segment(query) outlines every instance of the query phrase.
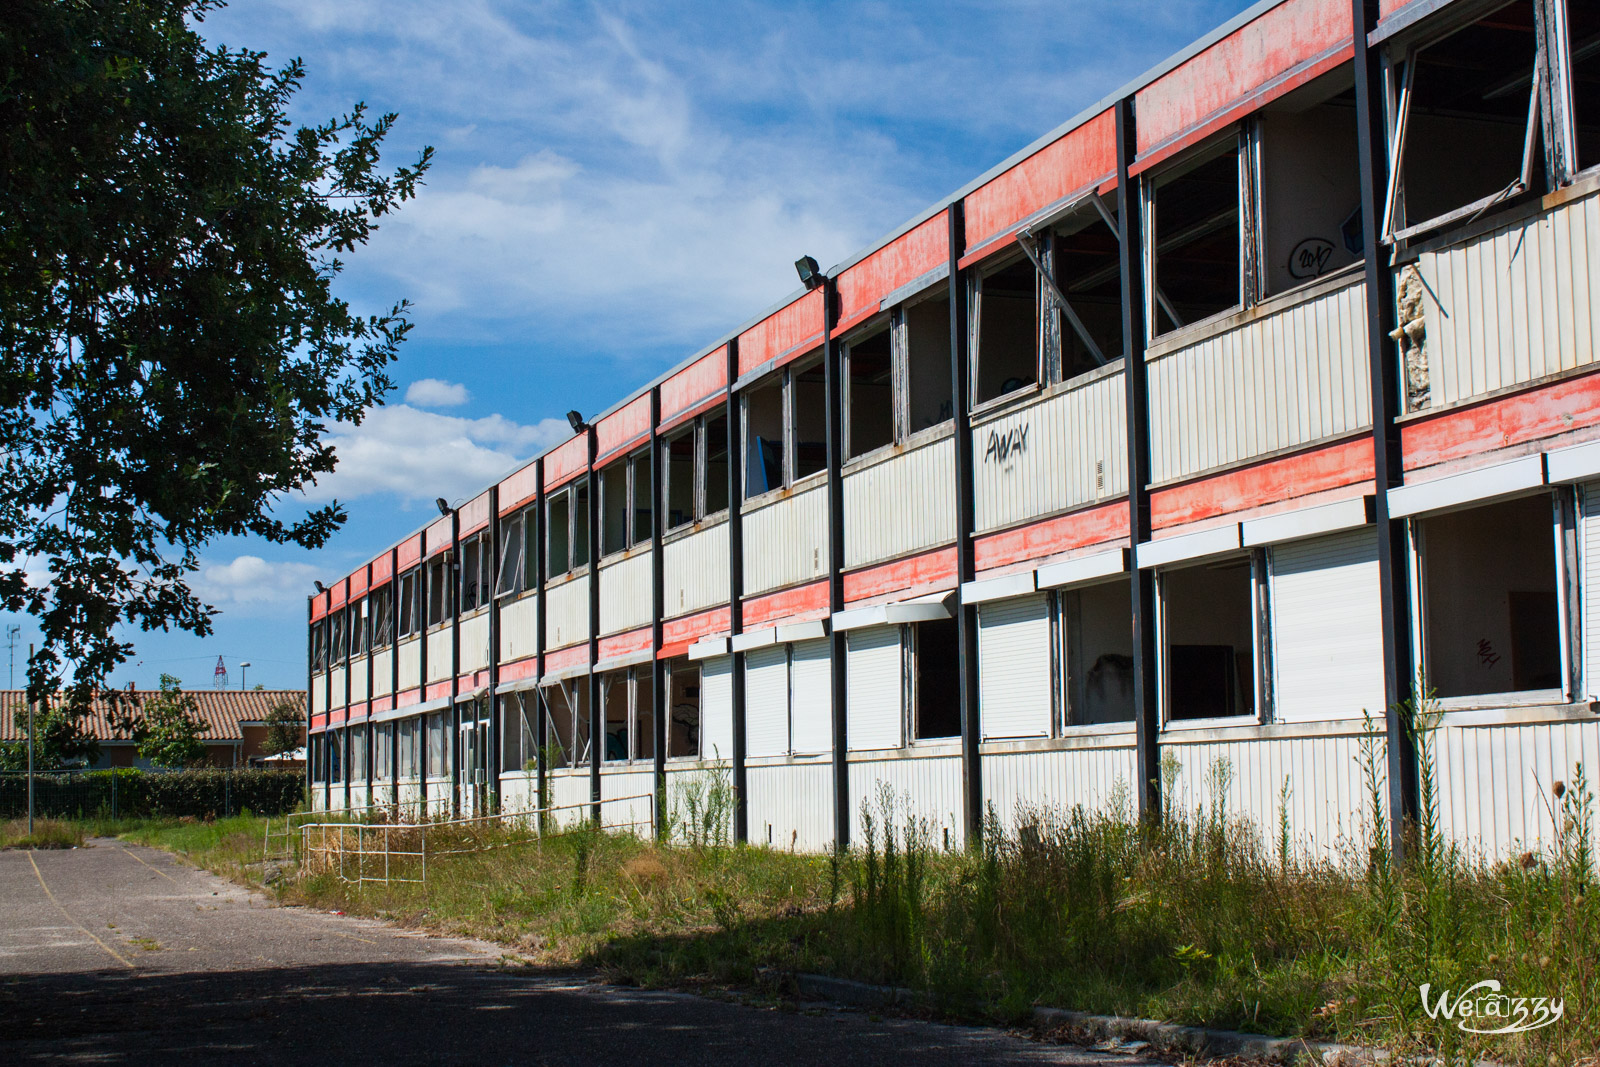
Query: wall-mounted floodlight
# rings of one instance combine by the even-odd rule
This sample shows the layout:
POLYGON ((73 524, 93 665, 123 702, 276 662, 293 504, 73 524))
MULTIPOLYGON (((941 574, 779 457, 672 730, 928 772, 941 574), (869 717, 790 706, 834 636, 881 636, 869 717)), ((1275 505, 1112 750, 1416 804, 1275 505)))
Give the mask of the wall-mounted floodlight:
POLYGON ((325 592, 325 588, 322 582, 318 580, 314 580, 313 584, 318 594, 325 592))
POLYGON ((590 427, 584 419, 580 412, 576 410, 570 410, 567 413, 567 418, 574 434, 582 434, 590 427))
POLYGON ((817 288, 824 284, 826 277, 821 273, 817 260, 809 255, 802 257, 795 262, 795 268, 804 287, 809 291, 817 288))
POLYGON ((452 511, 446 499, 442 497, 436 499, 436 504, 441 516, 449 516, 452 511))

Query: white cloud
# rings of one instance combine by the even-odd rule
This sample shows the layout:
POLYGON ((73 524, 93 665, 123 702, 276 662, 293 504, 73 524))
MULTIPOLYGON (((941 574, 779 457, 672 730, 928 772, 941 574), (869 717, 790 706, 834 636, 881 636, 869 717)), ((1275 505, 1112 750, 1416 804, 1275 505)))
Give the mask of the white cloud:
POLYGON ((337 424, 326 437, 339 456, 336 471, 321 478, 307 494, 314 502, 337 498, 340 502, 378 493, 391 493, 405 502, 428 501, 441 496, 451 500, 473 493, 509 472, 519 463, 572 435, 565 420, 545 419, 531 425, 520 424, 497 414, 475 419, 444 415, 403 404, 373 409, 360 425, 337 424))
POLYGON ((319 577, 321 572, 311 564, 297 562, 269 562, 256 555, 239 555, 229 562, 202 565, 191 586, 203 601, 221 609, 259 607, 268 608, 292 601, 303 600, 314 578, 319 577))
POLYGON ((405 394, 405 402, 419 407, 430 408, 461 406, 469 401, 471 395, 464 385, 434 378, 424 378, 411 383, 405 394))

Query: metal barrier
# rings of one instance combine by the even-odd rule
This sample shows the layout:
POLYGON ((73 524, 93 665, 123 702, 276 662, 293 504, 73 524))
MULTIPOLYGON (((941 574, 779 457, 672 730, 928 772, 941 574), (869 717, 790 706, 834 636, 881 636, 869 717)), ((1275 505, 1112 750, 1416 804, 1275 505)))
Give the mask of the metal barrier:
MULTIPOLYGON (((308 873, 334 873, 342 880, 359 886, 369 882, 426 884, 429 858, 479 853, 531 843, 541 844, 546 834, 545 817, 557 812, 613 804, 643 800, 648 802, 647 816, 611 822, 584 822, 552 832, 551 837, 576 829, 629 830, 654 829, 656 796, 653 792, 475 817, 412 823, 331 821, 304 823, 298 828, 298 861, 308 873), (472 831, 489 828, 493 824, 529 831, 524 840, 475 841, 472 831)), ((280 834, 267 833, 264 854, 271 839, 295 832, 288 826, 280 834)), ((323 816, 325 811, 301 815, 323 816)))

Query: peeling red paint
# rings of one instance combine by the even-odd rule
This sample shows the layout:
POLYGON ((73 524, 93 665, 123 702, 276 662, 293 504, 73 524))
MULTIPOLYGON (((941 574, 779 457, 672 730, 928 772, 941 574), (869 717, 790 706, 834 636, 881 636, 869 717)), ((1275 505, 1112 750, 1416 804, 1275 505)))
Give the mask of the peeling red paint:
POLYGON ((648 435, 650 428, 649 420, 650 398, 647 393, 636 398, 596 423, 597 459, 609 458, 613 454, 630 446, 648 435))
POLYGON ((725 605, 720 607, 663 622, 663 642, 657 658, 667 658, 673 655, 681 655, 694 640, 710 634, 727 632, 730 628, 730 609, 725 605))
POLYGON ((843 575, 844 600, 848 604, 891 593, 916 591, 924 588, 955 582, 957 575, 957 556, 955 547, 948 547, 843 575))
POLYGON ((587 435, 577 435, 552 450, 544 456, 544 488, 548 492, 583 474, 587 468, 588 456, 587 435))
POLYGON ((421 703, 422 699, 422 692, 420 688, 410 688, 412 689, 403 690, 395 696, 395 707, 403 707, 421 703))
POLYGON ((344 606, 348 599, 347 579, 336 582, 328 592, 331 611, 344 606))
POLYGON ((404 570, 417 564, 422 559, 422 534, 417 534, 402 543, 397 549, 397 565, 399 569, 404 570))
POLYGON ((393 576, 393 558, 388 552, 371 563, 372 586, 377 587, 390 580, 393 576))
POLYGON ((942 211, 866 257, 840 274, 837 283, 840 314, 835 336, 842 334, 858 322, 879 312, 882 299, 890 293, 947 262, 949 253, 947 212, 942 211))
POLYGON ((521 507, 534 499, 538 491, 537 477, 538 469, 535 464, 530 463, 498 483, 498 499, 499 511, 502 516, 521 507))
POLYGON ((719 400, 727 385, 727 350, 724 344, 665 380, 660 387, 661 429, 677 424, 703 409, 705 405, 719 400))
POLYGON ((452 688, 452 684, 449 680, 428 685, 425 690, 425 696, 427 700, 435 700, 450 696, 452 688))
POLYGON ((975 570, 984 571, 1022 561, 1042 558, 1079 548, 1111 541, 1126 541, 1128 536, 1128 506, 1126 501, 1116 501, 978 538, 974 542, 975 570))
POLYGON ((598 653, 599 660, 605 660, 650 648, 652 631, 649 626, 636 630, 600 638, 598 653))
POLYGON ((1366 436, 1267 461, 1151 492, 1152 529, 1163 529, 1350 485, 1374 480, 1372 441, 1366 436))
POLYGON ((487 526, 490 520, 488 491, 481 494, 461 506, 457 511, 459 523, 459 536, 464 537, 487 526))
POLYGON ((426 558, 430 558, 451 547, 452 539, 452 524, 449 516, 442 516, 427 527, 424 533, 424 549, 426 558))
POLYGON ((501 664, 499 668, 499 678, 502 683, 521 680, 536 676, 538 672, 538 659, 536 655, 508 663, 501 664))
POLYGON ((966 247, 981 255, 1000 249, 982 249, 983 244, 1037 211, 1080 190, 1086 191, 1115 173, 1116 165, 1113 113, 1109 109, 1089 119, 967 195, 964 202, 966 247))
POLYGON ((589 664, 589 649, 587 641, 570 647, 546 653, 544 668, 546 673, 551 673, 582 664, 589 664))
POLYGON ((1510 396, 1476 404, 1404 424, 1401 429, 1404 467, 1410 471, 1600 424, 1600 374, 1588 374, 1510 396))
POLYGON ((348 595, 351 600, 358 598, 368 590, 368 569, 364 566, 347 578, 348 595))
POLYGON ((739 335, 738 372, 741 376, 770 361, 779 365, 804 354, 822 343, 824 326, 823 290, 819 289, 807 293, 739 335))
POLYGON ((315 594, 311 599, 311 621, 316 621, 325 617, 330 609, 328 603, 329 598, 327 592, 315 594))
POLYGON ((742 605, 742 620, 745 631, 778 621, 807 621, 828 616, 828 581, 824 579, 812 583, 745 600, 742 605))

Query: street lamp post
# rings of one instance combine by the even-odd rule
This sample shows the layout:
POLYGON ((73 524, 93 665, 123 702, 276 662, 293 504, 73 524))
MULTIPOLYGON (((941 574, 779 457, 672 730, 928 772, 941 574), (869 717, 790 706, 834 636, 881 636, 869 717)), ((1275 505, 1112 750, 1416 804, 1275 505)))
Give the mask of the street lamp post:
POLYGON ((241 669, 241 690, 247 689, 246 680, 246 669, 252 665, 250 661, 241 661, 240 665, 241 669))

